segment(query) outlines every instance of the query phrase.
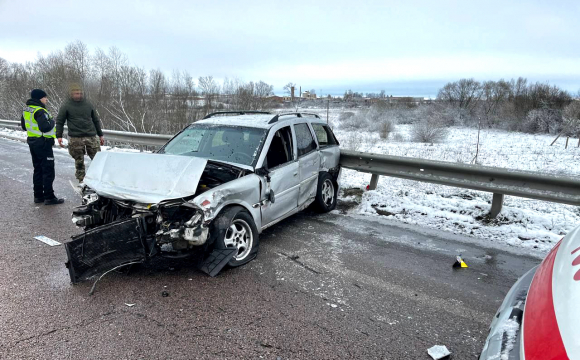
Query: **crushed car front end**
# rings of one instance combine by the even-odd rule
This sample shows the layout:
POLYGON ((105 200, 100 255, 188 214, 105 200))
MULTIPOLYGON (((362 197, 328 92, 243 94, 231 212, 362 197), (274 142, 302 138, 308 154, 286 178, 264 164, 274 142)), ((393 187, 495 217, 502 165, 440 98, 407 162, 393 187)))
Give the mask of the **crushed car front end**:
MULTIPOLYGON (((249 174, 249 170, 226 164, 220 164, 200 158, 174 155, 146 154, 99 153, 93 161, 85 179, 85 186, 81 189, 82 205, 74 209, 71 220, 85 232, 72 237, 72 241, 65 244, 68 257, 67 265, 73 284, 127 264, 142 263, 157 255, 176 258, 187 257, 198 254, 202 260, 211 248, 210 235, 210 224, 219 208, 215 206, 217 200, 213 190, 225 186, 233 188, 228 193, 244 195, 243 183, 240 179, 249 174)), ((244 202, 243 198, 235 198, 234 202, 244 202)))

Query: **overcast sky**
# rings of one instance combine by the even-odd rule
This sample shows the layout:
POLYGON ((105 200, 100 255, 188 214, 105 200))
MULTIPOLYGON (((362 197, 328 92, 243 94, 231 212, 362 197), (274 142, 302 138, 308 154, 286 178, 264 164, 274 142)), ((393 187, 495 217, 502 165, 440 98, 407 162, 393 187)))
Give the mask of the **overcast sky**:
POLYGON ((341 0, 323 1, 180 1, 168 0, 162 1, 0 0, 0 56, 13 63, 34 60, 39 52, 43 54, 62 49, 70 42, 81 39, 91 50, 115 46, 127 54, 131 63, 147 69, 158 68, 170 74, 173 69, 188 70, 193 76, 212 75, 217 78, 237 77, 243 80, 262 80, 274 85, 276 93, 289 81, 308 89, 337 94, 347 89, 364 92, 384 90, 395 95, 435 95, 438 88, 447 81, 468 77, 484 80, 523 76, 534 81, 550 82, 577 94, 580 87, 580 1, 468 1, 345 1, 341 0))

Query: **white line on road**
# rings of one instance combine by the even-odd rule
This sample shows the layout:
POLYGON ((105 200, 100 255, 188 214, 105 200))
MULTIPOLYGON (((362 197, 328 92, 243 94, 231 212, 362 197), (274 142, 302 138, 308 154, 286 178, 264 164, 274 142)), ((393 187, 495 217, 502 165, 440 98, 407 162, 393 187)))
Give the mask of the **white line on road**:
POLYGON ((36 236, 35 239, 36 239, 51 246, 54 246, 61 245, 61 243, 45 236, 36 236))

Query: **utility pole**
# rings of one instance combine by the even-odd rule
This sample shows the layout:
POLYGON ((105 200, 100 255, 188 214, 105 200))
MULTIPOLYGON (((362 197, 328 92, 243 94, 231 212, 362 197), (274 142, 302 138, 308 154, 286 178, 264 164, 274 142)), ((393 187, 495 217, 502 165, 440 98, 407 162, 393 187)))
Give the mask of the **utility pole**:
POLYGON ((327 104, 327 126, 329 123, 329 107, 330 99, 328 99, 327 104))

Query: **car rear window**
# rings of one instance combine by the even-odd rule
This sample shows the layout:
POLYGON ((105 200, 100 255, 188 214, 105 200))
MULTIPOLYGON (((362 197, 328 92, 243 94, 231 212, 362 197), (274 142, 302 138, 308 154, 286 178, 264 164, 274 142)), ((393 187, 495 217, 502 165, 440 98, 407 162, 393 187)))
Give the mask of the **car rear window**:
POLYGON ((338 142, 335 137, 332 131, 327 125, 317 124, 312 124, 314 130, 319 144, 321 146, 338 145, 338 142))

